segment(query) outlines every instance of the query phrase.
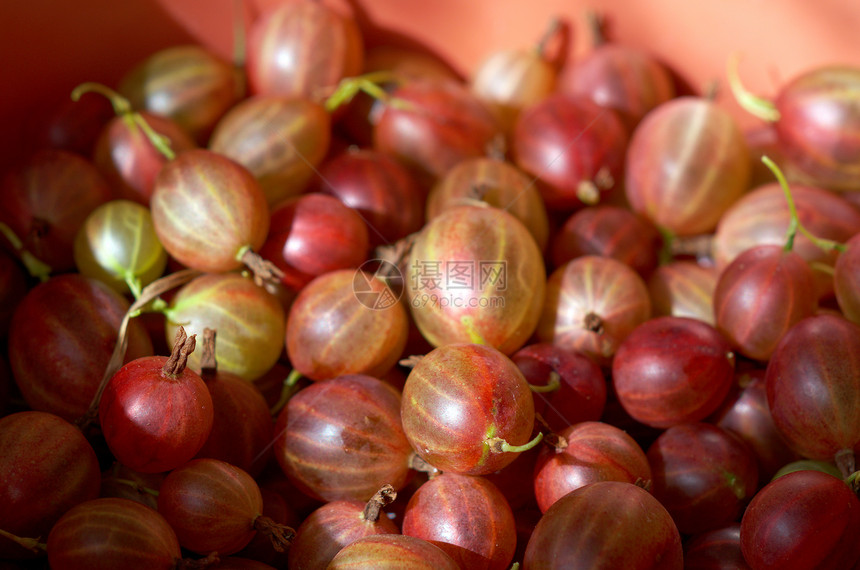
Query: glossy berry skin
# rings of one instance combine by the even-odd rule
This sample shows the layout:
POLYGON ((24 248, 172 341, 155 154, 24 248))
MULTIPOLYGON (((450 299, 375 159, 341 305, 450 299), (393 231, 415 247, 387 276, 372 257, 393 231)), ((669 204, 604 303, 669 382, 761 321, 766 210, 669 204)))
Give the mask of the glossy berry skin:
POLYGON ((179 154, 158 172, 150 204, 155 231, 166 251, 177 261, 186 267, 206 272, 226 272, 242 267, 241 257, 245 249, 257 250, 264 243, 269 227, 269 209, 265 197, 256 180, 248 170, 232 160, 214 152, 202 149, 195 149, 179 154))
POLYGON ((745 441, 755 454, 758 465, 760 486, 769 482, 782 467, 800 458, 788 445, 775 426, 767 400, 765 377, 765 369, 757 368, 750 371, 736 373, 735 387, 718 411, 707 419, 708 421, 738 436, 745 441))
POLYGON ((529 176, 509 161, 482 156, 461 161, 447 172, 431 189, 427 198, 427 219, 431 220, 447 210, 462 204, 475 197, 480 201, 511 213, 527 227, 541 251, 545 250, 548 241, 549 227, 547 211, 540 194, 529 176))
POLYGON ((525 344, 537 325, 544 298, 546 279, 542 254, 530 232, 517 218, 503 210, 485 205, 462 205, 447 210, 427 223, 416 237, 411 249, 405 276, 405 293, 413 319, 426 340, 434 346, 472 341, 473 337, 463 318, 471 319, 474 330, 484 342, 506 354, 511 354, 525 344))
POLYGON ((176 534, 162 515, 154 509, 128 499, 116 498, 98 498, 80 504, 67 511, 52 529, 47 538, 48 560, 51 568, 57 570, 78 570, 84 568, 95 570, 112 570, 118 568, 130 570, 172 570, 179 565, 182 554, 176 534))
POLYGON ((286 350, 294 369, 314 380, 324 380, 347 374, 366 374, 381 377, 395 366, 407 342, 409 326, 408 314, 402 303, 392 297, 392 289, 379 278, 356 270, 342 269, 320 275, 303 288, 292 304, 286 323, 286 350))
POLYGON ((215 552, 225 556, 240 551, 256 534, 255 519, 262 515, 263 501, 259 486, 247 472, 228 463, 210 458, 199 458, 186 463, 169 472, 159 488, 158 510, 175 530, 181 546, 199 554, 215 552))
MULTIPOLYGON (((253 381, 264 375, 277 361, 283 351, 283 332, 286 318, 280 300, 250 279, 237 272, 200 275, 178 289, 166 311, 165 335, 168 340, 174 338, 180 325, 190 334, 197 334, 200 339, 207 328, 216 329, 221 342, 218 352, 218 367, 221 371, 233 373, 248 381, 253 381)), ((199 370, 202 351, 196 350, 189 355, 189 367, 199 370)))
MULTIPOLYGON (((790 221, 790 214, 783 190, 777 182, 770 182, 747 192, 725 212, 717 226, 712 245, 712 253, 717 269, 721 271, 742 252, 754 246, 763 244, 784 245, 790 221)), ((860 226, 860 209, 854 206, 842 195, 820 188, 796 183, 790 187, 800 221, 806 229, 816 237, 843 243, 849 240, 860 226)), ((811 265, 821 263, 832 267, 838 255, 838 250, 824 251, 805 236, 797 233, 792 249, 811 265)), ((816 289, 820 298, 832 293, 834 285, 832 276, 825 270, 815 272, 816 289)))
MULTIPOLYGON (((36 411, 22 411, 0 418, 0 509, 0 528, 19 537, 45 536, 58 519, 69 509, 80 503, 94 499, 99 495, 100 471, 96 453, 78 428, 69 422, 53 414, 36 411)), ((0 558, 29 558, 33 555, 4 537, 0 537, 0 558)))
POLYGON ((485 155, 490 143, 499 131, 495 119, 478 98, 462 85, 450 81, 414 80, 399 86, 390 95, 401 104, 385 104, 373 129, 373 147, 396 158, 408 167, 421 185, 428 187, 463 160, 485 155))
POLYGON ((800 320, 813 314, 817 307, 817 297, 813 272, 799 254, 775 245, 761 245, 746 250, 722 271, 717 281, 713 297, 713 303, 716 325, 739 353, 756 360, 767 361, 785 332, 800 320))
POLYGON ((643 450, 629 434, 614 426, 600 421, 586 421, 573 424, 557 432, 566 446, 562 448, 549 445, 542 446, 535 465, 533 479, 538 506, 544 513, 558 500, 568 493, 591 483, 602 481, 619 481, 648 486, 652 479, 651 468, 643 450))
MULTIPOLYGON (((89 214, 96 208, 114 197, 114 192, 92 162, 68 151, 42 150, 4 176, 0 188, 0 223, 6 224, 22 243, 23 249, 48 265, 53 272, 64 272, 74 270, 73 246, 75 235, 89 214)), ((5 247, 7 240, 0 237, 0 241, 5 247)))
POLYGON ((588 97, 601 106, 615 111, 622 119, 628 132, 632 132, 648 112, 675 96, 675 87, 669 70, 645 50, 613 43, 602 43, 593 48, 589 52, 566 68, 559 78, 559 90, 567 94, 588 97))
POLYGON ((643 119, 632 136, 626 157, 625 192, 633 210, 656 225, 680 236, 695 235, 713 231, 722 214, 746 191, 750 173, 750 161, 743 133, 732 116, 709 100, 693 97, 680 97, 664 103, 656 108, 643 119))
POLYGON ((483 475, 497 471, 513 461, 519 453, 491 451, 491 439, 500 438, 512 445, 523 445, 529 441, 534 425, 534 403, 528 384, 516 365, 499 351, 485 345, 459 343, 442 346, 425 355, 411 371, 404 386, 401 413, 404 431, 412 447, 421 458, 440 470, 471 475, 483 475))
POLYGON ((132 108, 144 110, 170 118, 187 132, 200 145, 205 145, 216 123, 244 95, 244 80, 237 68, 200 45, 183 45, 170 47, 157 51, 146 58, 129 71, 122 79, 118 91, 131 102, 132 108))
POLYGON ((775 125, 780 147, 790 161, 820 185, 837 190, 859 190, 860 185, 860 145, 857 141, 857 133, 860 128, 860 115, 855 104, 860 92, 860 67, 831 65, 811 69, 785 84, 773 103, 781 116, 775 125))
POLYGON ((622 182, 624 158, 628 143, 628 135, 622 122, 614 111, 601 107, 588 98, 556 93, 525 109, 520 114, 513 129, 512 142, 513 162, 529 175, 538 179, 538 188, 548 209, 570 211, 587 203, 597 203, 603 194, 608 193, 622 182))
POLYGON ((657 229, 649 222, 625 208, 608 204, 584 208, 571 215, 555 235, 549 251, 554 266, 558 267, 571 260, 586 255, 600 255, 613 258, 628 265, 645 278, 658 266, 658 253, 662 243, 662 239, 657 229))
POLYGON ((163 368, 168 359, 162 355, 137 359, 122 367, 109 381, 103 393, 99 407, 99 421, 109 448, 119 461, 131 468, 146 473, 156 473, 173 469, 192 459, 207 441, 212 428, 214 415, 212 401, 209 391, 201 377, 186 367, 179 375, 166 374, 163 368))
POLYGON ((856 412, 860 403, 860 326, 849 321, 840 315, 824 313, 801 320, 784 335, 768 363, 765 379, 768 403, 776 427, 792 448, 806 458, 832 460, 840 453, 846 453, 860 447, 860 417, 856 412))
POLYGON ((404 432, 400 417, 401 397, 397 390, 383 381, 368 375, 353 374, 340 376, 306 386, 292 397, 276 419, 274 448, 276 461, 292 484, 306 494, 323 501, 347 500, 367 502, 384 484, 391 484, 396 490, 405 486, 410 477, 409 460, 412 450, 404 432))
POLYGON ((208 148, 233 160, 247 168, 257 180, 271 209, 283 200, 301 193, 315 175, 315 170, 325 158, 331 144, 331 117, 322 105, 306 98, 274 95, 268 96, 259 95, 242 101, 228 111, 218 122, 211 136, 208 148))
POLYGON ((734 377, 734 356, 726 339, 713 327, 697 320, 681 317, 657 317, 646 322, 636 328, 619 348, 612 365, 613 383, 618 399, 625 410, 636 420, 652 427, 665 428, 681 423, 700 421, 716 410, 728 394, 734 377))
POLYGON ((336 197, 347 206, 357 211, 367 227, 368 241, 371 246, 390 244, 420 229, 424 221, 424 206, 423 193, 406 167, 389 155, 370 148, 350 148, 337 154, 322 165, 319 171, 321 182, 317 191, 336 197))
MULTIPOLYGON (((129 116, 116 116, 103 129, 97 141, 93 156, 93 162, 117 194, 117 198, 130 200, 148 207, 157 173, 168 159, 152 144, 143 131, 129 116)), ((153 131, 169 140, 170 148, 175 154, 197 147, 196 143, 183 127, 166 117, 144 111, 139 114, 153 131)))
POLYGON ((506 499, 495 485, 482 477, 474 477, 452 473, 443 473, 434 477, 419 487, 407 504, 402 526, 403 534, 424 539, 440 547, 464 568, 480 568, 490 570, 502 570, 510 567, 516 544, 516 532, 514 516, 506 499))
POLYGON ((647 491, 637 485, 615 481, 604 481, 587 485, 566 495, 553 504, 536 525, 525 551, 523 568, 583 568, 606 569, 623 567, 628 569, 645 570, 655 569, 680 570, 684 567, 680 534, 666 509, 647 491))
POLYGON ((819 471, 803 470, 790 473, 776 479, 760 490, 751 501, 741 520, 740 535, 741 548, 745 559, 755 569, 774 570, 785 568, 808 569, 837 569, 852 568, 860 557, 860 543, 856 538, 860 528, 860 502, 852 490, 840 479, 819 471), (782 529, 792 529, 788 533, 782 529))
POLYGON ((250 90, 255 94, 272 94, 298 96, 309 98, 315 97, 323 90, 333 88, 342 78, 358 75, 363 68, 364 52, 361 32, 352 16, 343 15, 326 4, 300 2, 278 4, 256 21, 249 32, 247 51, 247 73, 250 90))
POLYGON ((550 342, 568 351, 578 351, 593 359, 602 366, 609 366, 615 353, 628 335, 652 315, 649 292, 643 278, 629 266, 613 258, 595 255, 586 255, 574 259, 555 269, 547 280, 546 297, 537 326, 536 335, 541 342, 550 342))
POLYGON ((375 535, 360 539, 343 548, 332 560, 326 570, 460 570, 461 566, 440 548, 425 540, 400 534, 392 535, 375 535))
POLYGON ((845 243, 846 251, 841 253, 834 267, 834 291, 839 306, 845 317, 855 323, 860 324, 860 232, 845 243))
POLYGON ((367 259, 369 243, 368 229, 360 214, 335 197, 316 192, 312 192, 283 201, 272 210, 269 236, 259 250, 260 255, 272 262, 283 272, 282 283, 291 290, 298 291, 319 275, 341 269, 356 269, 367 259))
POLYGON ((599 420, 603 413, 607 397, 607 384, 602 370, 598 364, 581 352, 566 349, 550 343, 534 343, 526 346, 513 354, 511 358, 521 371, 531 386, 542 387, 549 386, 552 381, 551 375, 554 371, 559 377, 559 385, 556 390, 534 392, 535 409, 554 432, 560 432, 574 423, 599 420))
POLYGON ((702 422, 675 425, 665 430, 648 449, 647 456, 653 476, 652 493, 671 514, 680 532, 690 534, 716 529, 735 521, 758 489, 758 468, 752 450, 741 440, 718 426, 702 422))
POLYGON ((328 502, 311 513, 296 530, 296 535, 289 549, 289 568, 324 569, 341 548, 363 537, 379 534, 399 534, 399 527, 381 511, 378 520, 369 520, 364 517, 365 502, 340 500, 328 502))
POLYGON ((740 547, 740 524, 736 522, 719 529, 696 534, 686 540, 684 547, 684 558, 685 570, 752 570, 744 558, 740 547))
MULTIPOLYGON (((87 412, 112 355, 124 315, 129 308, 129 301, 99 281, 74 273, 55 276, 31 289, 19 303, 10 323, 8 353, 13 376, 26 402, 31 409, 54 413, 73 422, 87 412)), ((129 322, 126 362, 152 354, 153 346, 147 331, 136 318, 129 322)))

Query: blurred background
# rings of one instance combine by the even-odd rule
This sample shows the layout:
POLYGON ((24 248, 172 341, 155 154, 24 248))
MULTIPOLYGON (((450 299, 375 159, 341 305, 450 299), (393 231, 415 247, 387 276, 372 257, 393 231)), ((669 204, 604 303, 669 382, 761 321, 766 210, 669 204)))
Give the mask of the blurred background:
MULTIPOLYGON (((554 15, 568 19, 573 29, 569 57, 575 58, 589 49, 590 38, 585 23, 585 12, 591 8, 607 17, 609 40, 647 48, 675 70, 693 89, 701 90, 714 81, 719 82, 718 101, 735 113, 745 126, 753 121, 736 106, 725 84, 726 61, 733 52, 742 53, 741 75, 747 88, 764 96, 773 95, 781 83, 812 66, 830 63, 860 64, 860 2, 850 0, 718 0, 710 2, 670 0, 329 0, 358 15, 370 43, 393 41, 417 43, 443 56, 466 76, 487 56, 496 50, 534 45, 554 15)), ((28 136, 46 113, 82 81, 97 81, 113 86, 126 69, 157 49, 182 43, 201 42, 228 59, 232 56, 234 23, 239 19, 247 25, 267 9, 285 0, 35 0, 22 2, 6 0, 0 9, 0 172, 29 153, 28 136)))

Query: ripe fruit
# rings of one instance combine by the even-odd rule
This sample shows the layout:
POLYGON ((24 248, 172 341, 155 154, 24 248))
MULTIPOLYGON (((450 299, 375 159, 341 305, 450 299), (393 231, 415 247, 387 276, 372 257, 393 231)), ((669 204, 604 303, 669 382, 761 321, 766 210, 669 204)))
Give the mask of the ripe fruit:
POLYGON ((612 364, 612 380, 618 399, 625 410, 636 420, 652 427, 665 428, 682 423, 700 421, 716 410, 728 393, 734 377, 734 356, 726 339, 712 326, 694 319, 668 316, 651 319, 635 329, 618 349, 612 364))
POLYGON ((511 354, 526 342, 536 327, 543 301, 546 277, 541 253, 532 235, 520 221, 506 211, 488 206, 464 205, 446 211, 428 222, 415 239, 410 253, 406 278, 406 293, 412 315, 418 328, 429 343, 435 346, 451 343, 474 342, 477 338, 506 354, 511 354))
POLYGON ((409 461, 412 449, 406 438, 400 419, 401 398, 397 390, 381 380, 367 375, 352 374, 340 376, 311 384, 292 396, 278 417, 275 429, 275 455, 280 467, 295 486, 310 496, 327 501, 346 500, 367 502, 384 484, 391 484, 397 490, 403 487, 410 477, 409 461))
POLYGON ((435 349, 423 357, 411 371, 404 386, 401 413, 404 431, 415 452, 438 470, 471 475, 483 475, 497 471, 512 462, 520 452, 537 443, 537 439, 528 444, 534 425, 534 404, 528 384, 516 365, 501 352, 489 346, 474 344, 447 344, 435 349))
POLYGON ((105 388, 99 404, 99 420, 107 445, 118 460, 130 468, 146 473, 153 473, 171 470, 190 460, 203 446, 211 432, 213 420, 213 405, 208 389, 200 376, 186 367, 188 355, 194 350, 195 336, 188 337, 180 326, 170 357, 156 356, 139 358, 127 364, 114 374, 105 388))
POLYGON ((403 534, 424 539, 434 544, 443 550, 464 568, 481 568, 489 570, 503 570, 509 568, 516 546, 516 531, 513 513, 505 498, 496 486, 485 478, 449 473, 443 473, 432 478, 417 489, 407 504, 402 526, 403 534))
MULTIPOLYGON (((128 301, 99 281, 73 273, 55 276, 31 289, 20 302, 12 318, 9 331, 9 362, 17 385, 30 408, 54 413, 69 421, 74 421, 86 413, 95 395, 113 353, 123 318, 129 307, 128 301)), ((124 362, 152 355, 153 347, 149 336, 139 321, 132 319, 128 327, 128 345, 124 362)))
POLYGON ((182 153, 165 164, 157 176, 150 205, 156 232, 164 247, 171 256, 184 266, 206 272, 223 272, 240 269, 249 251, 256 251, 264 243, 269 227, 269 209, 265 197, 256 180, 247 169, 219 154, 201 148, 182 153))
POLYGON ((802 569, 823 568, 852 568, 860 556, 860 543, 856 539, 860 524, 860 502, 854 492, 840 479, 819 471, 803 470, 781 476, 760 490, 749 504, 741 520, 740 537, 741 547, 744 557, 753 568, 769 569, 792 568, 802 569), (791 528, 791 533, 782 530, 791 528))
MULTIPOLYGON (((237 273, 217 273, 200 275, 181 287, 176 293, 165 311, 165 334, 168 342, 175 336, 179 327, 183 327, 191 334, 203 335, 205 328, 217 329, 220 342, 218 353, 218 366, 222 371, 231 373, 251 382, 264 375, 277 361, 283 350, 284 310, 279 300, 249 278, 237 273)), ((189 355, 189 365, 196 370, 200 369, 201 355, 198 351, 189 355)))
POLYGON ((846 477, 854 471, 854 453, 860 442, 860 417, 854 412, 860 404, 860 327, 837 314, 819 314, 800 321, 785 334, 768 362, 766 376, 767 398, 775 425, 791 447, 805 457, 811 459, 836 460, 846 477))
MULTIPOLYGON (((23 411, 0 418, 0 529, 20 537, 44 537, 59 518, 77 504, 94 499, 98 496, 100 484, 99 464, 95 452, 78 428, 67 421, 53 414, 35 411, 23 411)), ((0 558, 22 558, 32 556, 4 537, 0 537, 0 558)))
POLYGON ((712 101, 693 97, 681 97, 661 104, 644 118, 632 136, 626 157, 625 190, 632 209, 659 227, 681 237, 710 232, 716 227, 722 215, 746 191, 750 173, 750 161, 743 133, 732 116, 712 101))
POLYGON ((569 493, 554 503, 538 522, 525 550, 524 568, 617 568, 620 564, 629 569, 664 568, 668 570, 679 570, 683 567, 681 539, 677 528, 666 510, 651 494, 640 487, 626 482, 604 481, 590 484, 569 493))
POLYGON ((343 269, 323 274, 304 287, 291 306, 286 325, 286 349, 294 370, 314 380, 324 380, 345 374, 365 374, 381 377, 392 368, 401 356, 408 337, 408 316, 405 309, 395 296, 393 289, 378 277, 357 270, 343 269))
POLYGON ((174 529, 181 546, 199 554, 217 553, 221 555, 228 555, 237 552, 250 542, 257 532, 263 532, 269 535, 276 550, 286 550, 295 532, 262 515, 263 499, 258 485, 248 473, 228 463, 215 459, 201 458, 193 460, 174 469, 166 476, 159 489, 158 510, 174 529))
POLYGON ((57 570, 77 570, 83 568, 98 570, 113 570, 117 568, 132 570, 170 570, 176 568, 182 563, 180 546, 175 533, 164 517, 154 509, 128 499, 114 498, 98 498, 80 504, 67 511, 52 529, 47 538, 48 560, 51 568, 57 570))

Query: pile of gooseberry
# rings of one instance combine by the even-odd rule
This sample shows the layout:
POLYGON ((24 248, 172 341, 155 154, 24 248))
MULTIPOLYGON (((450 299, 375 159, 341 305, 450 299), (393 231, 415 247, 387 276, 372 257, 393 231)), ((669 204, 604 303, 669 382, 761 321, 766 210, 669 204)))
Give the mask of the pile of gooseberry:
POLYGON ((354 14, 315 0, 279 3, 250 24, 241 60, 227 62, 202 46, 165 47, 130 69, 115 86, 82 80, 38 147, 0 182, 0 569, 319 569, 854 568, 860 561, 860 247, 860 65, 816 67, 781 85, 772 101, 744 90, 738 60, 728 62, 722 97, 732 97, 761 123, 746 131, 713 93, 694 93, 653 54, 606 39, 600 17, 589 17, 595 42, 586 53, 569 56, 572 23, 556 18, 535 45, 490 53, 476 69, 459 71, 428 50, 373 41, 354 14))

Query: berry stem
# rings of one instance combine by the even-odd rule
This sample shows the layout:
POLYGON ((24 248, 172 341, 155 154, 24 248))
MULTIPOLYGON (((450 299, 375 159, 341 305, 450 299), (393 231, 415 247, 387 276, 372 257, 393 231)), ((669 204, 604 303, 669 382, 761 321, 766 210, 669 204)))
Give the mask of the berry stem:
POLYGON ((755 95, 747 90, 741 82, 738 70, 741 57, 740 53, 735 53, 729 59, 727 66, 727 76, 730 88, 736 100, 741 107, 751 114, 767 122, 777 122, 780 118, 780 114, 773 102, 764 98, 755 95))
POLYGON ((175 336, 174 343, 171 354, 162 369, 164 375, 174 378, 182 373, 187 366, 188 356, 194 351, 196 344, 196 335, 187 336, 184 328, 180 325, 175 336))
POLYGON ((39 538, 25 538, 14 535, 0 528, 0 535, 28 550, 37 553, 41 551, 46 551, 46 544, 39 542, 39 538))
POLYGON ((117 116, 122 117, 131 126, 139 128, 158 151, 169 160, 175 159, 175 154, 172 149, 170 139, 154 131, 141 114, 133 110, 129 100, 107 86, 94 82, 86 82, 77 86, 72 92, 71 97, 73 101, 78 101, 83 94, 90 92, 98 93, 104 96, 110 101, 117 116))
POLYGON ((388 71, 376 71, 355 77, 348 77, 341 80, 335 88, 333 93, 326 98, 324 105, 327 111, 331 113, 348 103, 360 92, 364 92, 375 100, 381 101, 387 104, 402 105, 407 103, 391 96, 381 85, 388 83, 399 84, 403 79, 395 73, 388 71))
POLYGON ((517 453, 526 451, 536 446, 542 440, 544 435, 543 432, 539 432, 532 440, 522 445, 513 445, 501 438, 491 438, 485 441, 492 453, 497 453, 512 452, 517 453))
POLYGON ((295 536, 295 530, 288 526, 277 523, 269 517, 260 515, 253 520, 253 528, 259 532, 269 537, 275 550, 279 552, 285 552, 290 546, 292 541, 295 536))
POLYGON ((532 392, 539 393, 547 393, 557 391, 560 387, 560 375, 554 370, 550 372, 548 382, 546 385, 537 385, 529 384, 529 387, 532 392))
POLYGON ((286 379, 283 381, 281 393, 278 400, 270 409, 270 414, 273 416, 277 416, 285 405, 286 405, 290 398, 298 389, 298 381, 301 379, 302 375, 298 370, 292 369, 286 379))
POLYGON ((800 221, 799 216, 788 182, 781 170, 772 159, 765 155, 761 159, 764 164, 769 168, 776 178, 782 189, 789 209, 790 217, 789 226, 787 232, 786 243, 784 247, 786 251, 792 251, 795 238, 798 231, 815 245, 824 251, 828 252, 836 249, 839 251, 845 251, 845 245, 834 241, 816 237, 804 227, 800 221))
POLYGON ((37 258, 31 253, 25 249, 23 243, 14 232, 7 224, 0 222, 0 232, 15 250, 19 258, 31 276, 37 278, 42 282, 47 281, 50 275, 52 268, 37 258))
POLYGON ((383 509, 394 501, 397 497, 397 493, 394 487, 390 484, 386 484, 379 489, 367 503, 363 509, 362 516, 363 520, 367 522, 377 522, 383 509))
POLYGON ((217 372, 217 363, 215 354, 216 330, 206 327, 203 332, 200 369, 201 367, 201 376, 206 380, 216 377, 217 372))

